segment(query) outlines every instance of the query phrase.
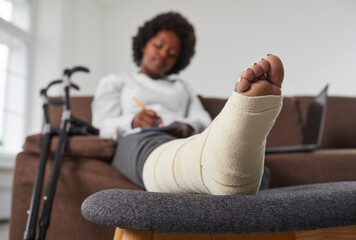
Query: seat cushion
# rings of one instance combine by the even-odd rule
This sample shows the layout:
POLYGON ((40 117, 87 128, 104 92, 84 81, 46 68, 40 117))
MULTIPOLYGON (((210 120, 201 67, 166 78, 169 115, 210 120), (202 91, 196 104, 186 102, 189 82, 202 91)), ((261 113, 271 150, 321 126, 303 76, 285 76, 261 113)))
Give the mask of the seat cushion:
POLYGON ((175 233, 226 234, 236 234, 269 233, 313 230, 317 229, 351 225, 356 225, 356 182, 338 182, 334 183, 315 184, 264 190, 255 195, 234 195, 224 196, 193 194, 158 193, 132 190, 121 190, 117 189, 101 191, 90 196, 82 203, 82 213, 85 218, 97 224, 115 226, 122 228, 156 232, 175 233))
POLYGON ((270 184, 270 188, 283 187, 297 185, 311 184, 331 182, 348 181, 356 181, 356 148, 351 149, 319 149, 314 151, 308 152, 285 153, 267 154, 265 159, 265 163, 270 170, 271 174, 270 184))
MULTIPOLYGON (((92 158, 99 159, 105 161, 110 162, 112 158, 115 151, 117 142, 112 139, 107 139, 92 135, 88 135, 86 136, 72 136, 67 139, 65 149, 64 156, 76 157, 85 158, 92 158)), ((27 137, 25 143, 23 147, 25 152, 40 154, 41 150, 41 146, 43 138, 43 134, 35 134, 27 137)), ((53 154, 56 152, 59 139, 56 135, 51 142, 49 154, 53 154)))

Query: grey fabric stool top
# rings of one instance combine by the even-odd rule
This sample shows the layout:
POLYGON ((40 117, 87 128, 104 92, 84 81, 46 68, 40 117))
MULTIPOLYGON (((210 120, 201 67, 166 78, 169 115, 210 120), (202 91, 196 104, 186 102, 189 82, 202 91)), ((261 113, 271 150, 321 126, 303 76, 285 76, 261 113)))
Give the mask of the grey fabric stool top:
POLYGON ((115 189, 101 191, 90 196, 82 203, 82 214, 88 220, 97 224, 113 226, 122 228, 154 232, 171 233, 229 234, 250 234, 305 231, 323 228, 356 225, 356 182, 335 182, 262 190, 257 195, 233 195, 225 196, 190 194, 157 193, 141 191, 115 189))

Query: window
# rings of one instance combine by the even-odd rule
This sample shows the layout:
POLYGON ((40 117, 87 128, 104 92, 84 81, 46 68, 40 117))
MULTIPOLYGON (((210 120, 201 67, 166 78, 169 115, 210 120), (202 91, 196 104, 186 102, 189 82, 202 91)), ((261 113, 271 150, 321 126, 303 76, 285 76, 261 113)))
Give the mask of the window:
POLYGON ((31 0, 0 0, 0 17, 4 20, 29 33, 31 26, 30 16, 31 12, 31 0))
POLYGON ((26 100, 27 96, 26 88, 29 81, 28 66, 29 52, 31 45, 30 31, 31 27, 30 15, 31 13, 31 0, 0 0, 0 152, 7 153, 15 153, 21 150, 25 135, 25 128, 26 100))

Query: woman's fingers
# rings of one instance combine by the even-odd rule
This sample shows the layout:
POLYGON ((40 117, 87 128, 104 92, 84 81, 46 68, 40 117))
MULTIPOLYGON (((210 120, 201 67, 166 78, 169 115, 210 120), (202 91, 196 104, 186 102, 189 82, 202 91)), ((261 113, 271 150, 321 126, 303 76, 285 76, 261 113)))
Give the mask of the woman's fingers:
POLYGON ((162 121, 160 117, 154 111, 145 109, 143 110, 141 110, 135 117, 133 121, 132 126, 133 128, 140 127, 148 127, 159 126, 162 121))

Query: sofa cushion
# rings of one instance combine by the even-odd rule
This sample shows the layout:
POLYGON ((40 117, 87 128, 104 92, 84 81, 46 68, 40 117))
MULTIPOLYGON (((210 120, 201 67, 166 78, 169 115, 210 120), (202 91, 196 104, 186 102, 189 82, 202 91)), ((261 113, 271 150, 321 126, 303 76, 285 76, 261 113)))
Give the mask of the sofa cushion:
POLYGON ((356 181, 356 163, 355 159, 356 153, 356 149, 321 149, 310 152, 269 154, 266 155, 265 162, 266 166, 270 169, 270 187, 272 188, 296 185, 320 183, 326 182, 347 181, 356 181))
POLYGON ((276 120, 275 124, 272 128, 267 138, 267 147, 274 147, 281 146, 296 145, 302 143, 302 133, 303 123, 302 114, 299 103, 299 99, 292 97, 283 97, 283 105, 280 113, 276 120))
MULTIPOLYGON (((356 148, 356 97, 349 97, 329 96, 328 101, 326 112, 322 141, 320 148, 326 149, 327 148, 356 148)), ((302 116, 303 122, 305 122, 306 116, 307 107, 312 97, 308 96, 301 96, 297 98, 302 112, 302 116)))
POLYGON ((220 112, 226 103, 227 101, 227 99, 221 98, 214 98, 199 96, 199 98, 205 110, 209 113, 211 118, 214 119, 220 112))
MULTIPOLYGON (((110 161, 115 151, 116 145, 116 141, 111 139, 107 139, 101 138, 97 136, 87 135, 89 136, 70 136, 67 140, 64 156, 78 157, 85 158, 94 158, 99 159, 105 161, 110 161)), ((27 136, 24 146, 23 145, 24 152, 30 152, 38 154, 41 152, 41 146, 43 135, 41 134, 27 136)), ((57 148, 59 137, 57 136, 52 139, 49 155, 50 154, 54 154, 57 148)))
POLYGON ((344 97, 329 97, 328 102, 328 106, 326 114, 326 119, 324 129, 324 133, 321 148, 356 148, 356 98, 344 97))

